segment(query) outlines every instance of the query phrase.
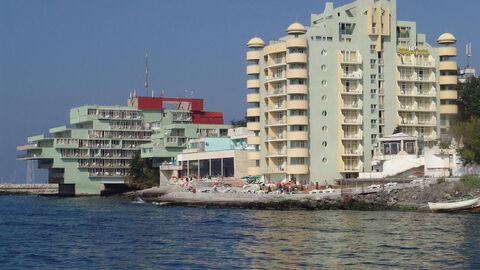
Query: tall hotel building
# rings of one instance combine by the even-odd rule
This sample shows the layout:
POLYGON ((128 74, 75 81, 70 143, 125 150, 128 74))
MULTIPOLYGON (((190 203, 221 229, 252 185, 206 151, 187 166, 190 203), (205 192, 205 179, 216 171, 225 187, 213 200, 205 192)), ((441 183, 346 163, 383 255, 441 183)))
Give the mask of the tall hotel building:
POLYGON ((457 63, 451 58, 457 56, 456 47, 449 46, 457 41, 451 33, 442 34, 436 42, 441 46, 436 48, 427 43, 425 34, 417 33, 416 22, 397 20, 395 0, 360 0, 337 8, 328 2, 322 14, 312 14, 310 28, 294 22, 286 29, 287 35, 266 45, 260 37, 254 37, 248 43, 246 72, 250 77, 247 81, 248 94, 247 127, 257 135, 247 139, 257 150, 250 153, 249 158, 255 161, 256 167, 249 167, 249 174, 263 176, 268 181, 280 181, 290 179, 324 183, 343 178, 355 178, 362 172, 370 171, 374 147, 379 137, 391 134, 398 126, 403 133, 417 136, 426 141, 434 140, 447 130, 457 111, 456 101, 458 93, 453 89, 457 82, 457 63))

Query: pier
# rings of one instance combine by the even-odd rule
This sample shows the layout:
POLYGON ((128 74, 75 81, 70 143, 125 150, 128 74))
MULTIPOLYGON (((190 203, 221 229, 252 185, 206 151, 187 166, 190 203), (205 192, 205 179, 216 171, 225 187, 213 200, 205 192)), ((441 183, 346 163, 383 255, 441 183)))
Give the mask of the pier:
POLYGON ((0 194, 21 194, 44 195, 58 195, 59 191, 59 188, 58 184, 0 184, 0 194))

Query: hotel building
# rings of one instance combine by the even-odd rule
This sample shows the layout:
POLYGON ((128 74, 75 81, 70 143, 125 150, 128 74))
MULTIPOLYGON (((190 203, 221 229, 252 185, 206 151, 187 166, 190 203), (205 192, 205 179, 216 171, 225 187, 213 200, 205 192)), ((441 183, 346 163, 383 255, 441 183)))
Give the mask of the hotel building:
POLYGON ((256 148, 248 157, 255 162, 255 166, 249 168, 249 174, 262 176, 268 181, 281 181, 293 178, 305 182, 332 183, 334 179, 355 178, 362 172, 372 171, 371 162, 375 145, 380 137, 391 134, 398 127, 402 133, 418 137, 425 141, 435 140, 447 130, 457 111, 456 101, 458 93, 453 89, 457 82, 457 64, 453 58, 458 53, 452 45, 457 41, 451 33, 442 34, 437 41, 440 47, 433 47, 427 43, 425 34, 417 33, 416 22, 397 20, 396 0, 359 0, 337 8, 327 2, 323 13, 311 15, 310 27, 306 27, 296 21, 287 28, 287 35, 267 44, 259 37, 252 38, 248 43, 246 72, 250 77, 247 81, 247 101, 249 105, 247 109, 248 129, 254 132, 255 136, 248 138, 248 143, 256 148))
POLYGON ((159 166, 164 163, 175 164, 177 156, 186 148, 190 139, 206 137, 226 137, 229 125, 223 125, 223 114, 219 112, 209 112, 203 111, 203 99, 191 99, 152 97, 138 97, 134 94, 128 99, 128 106, 85 105, 70 110, 70 126, 62 126, 49 129, 50 136, 40 135, 28 137, 28 143, 17 147, 17 151, 26 151, 26 153, 18 156, 18 160, 38 160, 38 167, 48 169, 48 183, 58 183, 60 195, 98 195, 107 186, 113 187, 124 184, 127 171, 131 160, 136 154, 141 153, 141 157, 152 158, 155 166, 159 166))

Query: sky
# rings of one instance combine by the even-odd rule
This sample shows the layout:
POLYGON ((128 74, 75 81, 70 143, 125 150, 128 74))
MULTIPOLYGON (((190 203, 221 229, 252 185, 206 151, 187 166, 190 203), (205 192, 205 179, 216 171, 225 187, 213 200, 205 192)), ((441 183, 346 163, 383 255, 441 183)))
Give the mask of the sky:
MULTIPOLYGON (((0 111, 3 123, 0 134, 0 182, 8 182, 15 177, 17 182, 24 182, 26 171, 26 161, 16 161, 17 152, 15 146, 26 143, 26 137, 48 132, 49 128, 68 124, 70 108, 87 104, 124 105, 130 92, 136 89, 139 94, 144 94, 144 53, 148 48, 150 69, 149 80, 150 88, 158 94, 163 89, 167 97, 183 97, 184 90, 193 91, 195 97, 205 99, 206 110, 223 111, 226 122, 244 117, 246 108, 246 43, 252 36, 259 36, 267 42, 283 36, 288 25, 296 21, 306 25, 310 24, 310 13, 323 13, 325 0, 286 1, 282 0, 257 0, 152 1, 74 1, 46 0, 42 1, 0 0, 0 111)), ((473 55, 469 63, 480 70, 480 37, 478 33, 480 1, 476 0, 453 1, 449 0, 397 0, 397 16, 399 20, 412 20, 417 22, 417 32, 427 34, 427 41, 433 45, 442 32, 451 32, 456 36, 459 53, 457 60, 461 66, 465 65, 465 42, 472 42, 473 55)), ((46 181, 45 170, 35 170, 35 177, 38 182, 46 181)), ((352 1, 333 1, 336 7, 352 1)))

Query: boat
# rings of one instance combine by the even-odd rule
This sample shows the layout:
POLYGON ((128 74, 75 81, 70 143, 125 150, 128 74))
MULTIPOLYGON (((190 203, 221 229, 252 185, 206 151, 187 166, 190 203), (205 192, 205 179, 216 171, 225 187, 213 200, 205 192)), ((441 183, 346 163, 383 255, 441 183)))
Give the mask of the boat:
POLYGON ((452 201, 446 202, 442 202, 436 203, 428 202, 429 207, 432 212, 439 211, 451 211, 462 210, 471 208, 480 207, 480 197, 478 198, 468 197, 468 198, 461 200, 452 201))

